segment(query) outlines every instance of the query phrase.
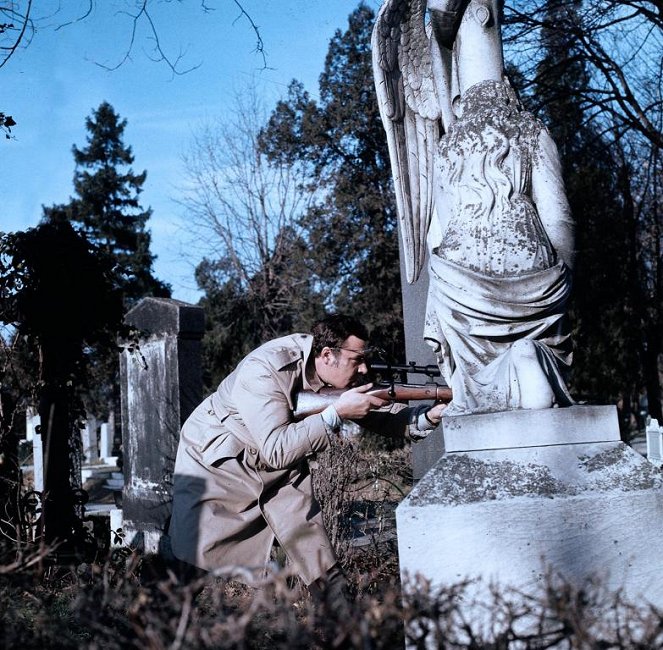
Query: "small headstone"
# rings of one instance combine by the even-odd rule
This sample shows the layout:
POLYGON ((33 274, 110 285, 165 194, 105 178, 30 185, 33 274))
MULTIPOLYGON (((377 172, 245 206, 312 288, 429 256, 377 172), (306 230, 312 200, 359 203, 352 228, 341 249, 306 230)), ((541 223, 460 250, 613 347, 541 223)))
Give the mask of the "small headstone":
POLYGON ((29 407, 26 410, 26 441, 31 441, 33 439, 35 428, 40 422, 40 418, 35 408, 29 407))
POLYGON ((110 511, 110 544, 111 548, 123 546, 125 545, 125 537, 123 529, 123 512, 121 508, 115 508, 110 511))
POLYGON ((43 451, 40 418, 38 414, 32 418, 32 431, 31 435, 33 447, 33 480, 34 490, 38 492, 43 492, 44 488, 44 474, 43 451))
POLYGON ((81 433, 83 449, 83 462, 89 464, 94 464, 98 462, 99 458, 99 451, 97 437, 97 421, 95 417, 88 417, 83 428, 81 429, 81 433))
POLYGON ((105 461, 113 456, 112 452, 114 435, 108 422, 106 422, 101 424, 100 428, 99 445, 99 456, 105 461))
POLYGON ((646 437, 647 459, 652 463, 660 467, 663 463, 663 427, 659 426, 658 420, 652 418, 646 428, 646 437))

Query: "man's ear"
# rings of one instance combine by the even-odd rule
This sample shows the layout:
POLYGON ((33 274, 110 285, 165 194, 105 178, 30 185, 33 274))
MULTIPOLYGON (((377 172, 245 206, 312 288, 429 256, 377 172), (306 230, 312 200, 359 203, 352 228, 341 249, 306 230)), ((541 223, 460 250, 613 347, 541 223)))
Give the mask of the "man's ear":
POLYGON ((328 365, 333 359, 334 358, 333 351, 330 347, 326 346, 321 350, 320 357, 324 363, 328 365))

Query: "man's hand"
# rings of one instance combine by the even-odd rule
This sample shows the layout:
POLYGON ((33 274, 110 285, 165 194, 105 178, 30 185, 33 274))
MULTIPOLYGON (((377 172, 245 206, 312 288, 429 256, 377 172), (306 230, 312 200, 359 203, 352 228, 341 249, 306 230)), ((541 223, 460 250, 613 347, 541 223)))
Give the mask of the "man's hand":
POLYGON ((436 425, 440 423, 444 411, 449 405, 445 403, 439 403, 430 408, 426 413, 426 417, 431 423, 436 425))
POLYGON ((373 384, 366 384, 346 391, 339 397, 334 406, 339 416, 344 419, 357 419, 366 416, 370 411, 387 405, 390 402, 366 393, 372 388, 373 384))

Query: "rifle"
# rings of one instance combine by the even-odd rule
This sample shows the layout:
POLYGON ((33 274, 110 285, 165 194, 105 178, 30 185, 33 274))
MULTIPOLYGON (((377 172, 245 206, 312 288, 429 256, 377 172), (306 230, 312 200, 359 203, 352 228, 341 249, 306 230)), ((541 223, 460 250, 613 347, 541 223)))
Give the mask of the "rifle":
MULTIPOLYGON (((447 403, 452 400, 452 393, 449 387, 433 383, 419 385, 413 384, 399 384, 394 382, 387 384, 378 384, 366 393, 393 402, 402 402, 410 400, 432 400, 447 403)), ((322 412, 328 406, 334 403, 347 389, 323 388, 319 392, 307 391, 298 392, 294 413, 295 419, 300 420, 310 415, 322 412)))

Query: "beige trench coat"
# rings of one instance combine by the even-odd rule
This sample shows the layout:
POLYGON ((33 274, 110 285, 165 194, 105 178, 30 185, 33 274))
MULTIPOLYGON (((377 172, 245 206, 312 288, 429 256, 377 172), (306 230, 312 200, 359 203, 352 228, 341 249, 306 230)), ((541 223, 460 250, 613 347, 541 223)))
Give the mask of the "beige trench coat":
MULTIPOLYGON (((200 404, 183 426, 176 458, 173 494, 173 510, 169 531, 174 556, 206 570, 233 565, 263 567, 268 561, 275 538, 301 577, 309 584, 322 575, 337 561, 323 524, 319 506, 314 498, 307 459, 328 447, 329 439, 325 425, 319 413, 293 422, 294 395, 302 389, 318 391, 323 386, 317 376, 307 377, 305 371, 312 347, 312 336, 304 334, 295 334, 268 342, 248 355, 220 385, 215 393, 200 404)), ((409 413, 402 412, 380 421, 392 434, 404 431, 409 413)))

